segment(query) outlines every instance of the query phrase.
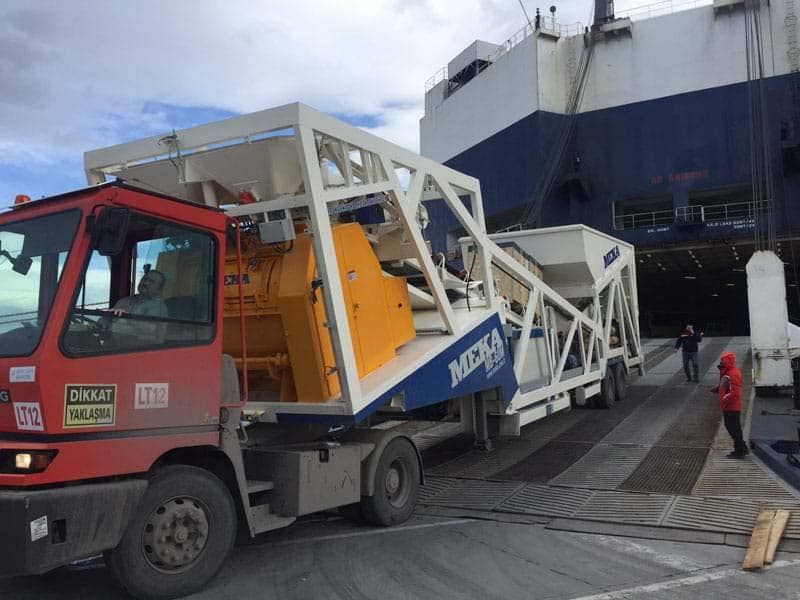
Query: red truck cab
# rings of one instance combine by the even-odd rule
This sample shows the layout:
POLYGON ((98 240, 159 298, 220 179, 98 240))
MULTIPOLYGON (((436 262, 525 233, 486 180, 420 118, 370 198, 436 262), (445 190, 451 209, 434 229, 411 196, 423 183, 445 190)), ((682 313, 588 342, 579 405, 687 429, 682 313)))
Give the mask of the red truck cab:
POLYGON ((0 544, 3 549, 0 574, 39 573, 117 545, 147 485, 142 475, 177 449, 220 446, 221 299, 223 287, 216 282, 224 264, 227 219, 220 211, 144 192, 116 182, 20 205, 0 216, 0 515, 0 544), (103 237, 119 245, 115 252, 102 251, 103 237))

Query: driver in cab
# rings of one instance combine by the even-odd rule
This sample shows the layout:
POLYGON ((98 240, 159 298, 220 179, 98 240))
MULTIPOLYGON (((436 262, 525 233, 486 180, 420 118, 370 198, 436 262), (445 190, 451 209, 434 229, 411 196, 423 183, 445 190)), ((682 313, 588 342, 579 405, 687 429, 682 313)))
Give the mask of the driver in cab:
POLYGON ((156 319, 168 318, 167 308, 161 297, 166 277, 159 271, 150 269, 143 276, 138 285, 138 294, 121 298, 109 312, 115 317, 122 317, 113 320, 110 329, 114 337, 118 341, 128 340, 138 344, 145 342, 159 344, 163 342, 165 334, 165 324, 146 320, 138 320, 134 318, 124 318, 125 315, 148 317, 156 319))

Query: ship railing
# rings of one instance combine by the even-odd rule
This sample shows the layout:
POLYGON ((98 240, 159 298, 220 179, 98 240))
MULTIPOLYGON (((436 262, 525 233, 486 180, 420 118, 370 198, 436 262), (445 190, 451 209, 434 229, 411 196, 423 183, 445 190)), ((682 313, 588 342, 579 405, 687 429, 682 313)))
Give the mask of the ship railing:
POLYGON ((442 67, 428 79, 425 83, 425 91, 426 93, 434 87, 441 81, 448 79, 447 67, 446 65, 442 67))
POLYGON ((702 217, 704 222, 711 221, 716 221, 739 220, 743 219, 748 220, 754 219, 758 213, 768 211, 771 206, 771 201, 762 201, 760 202, 746 202, 734 203, 696 207, 702 209, 702 217))
MULTIPOLYGON (((526 24, 524 27, 517 31, 501 44, 500 44, 496 50, 485 57, 479 57, 491 64, 502 57, 527 38, 534 33, 535 29, 530 24, 526 24)), ((541 25, 540 30, 550 33, 557 33, 560 37, 565 37, 577 35, 584 31, 584 25, 579 22, 564 24, 556 22, 549 18, 542 16, 541 25)), ((449 79, 447 66, 445 65, 434 73, 425 83, 425 93, 429 91, 439 83, 444 80, 449 79)))
POLYGON ((706 205, 692 205, 666 210, 615 215, 613 227, 617 230, 625 230, 664 226, 670 226, 676 223, 683 224, 701 224, 709 222, 751 220, 755 218, 758 213, 768 211, 772 203, 768 201, 760 202, 742 202, 706 205))
POLYGON ((646 19, 670 14, 704 6, 708 6, 712 4, 712 0, 661 0, 661 1, 624 10, 615 12, 615 18, 628 18, 632 20, 646 19))
POLYGON ((669 210, 655 211, 639 213, 632 213, 615 216, 615 229, 620 230, 638 229, 640 228, 672 225, 675 220, 674 210, 669 210))
POLYGON ((703 210, 705 207, 698 205, 689 205, 675 208, 675 223, 688 224, 703 223, 705 219, 703 210))

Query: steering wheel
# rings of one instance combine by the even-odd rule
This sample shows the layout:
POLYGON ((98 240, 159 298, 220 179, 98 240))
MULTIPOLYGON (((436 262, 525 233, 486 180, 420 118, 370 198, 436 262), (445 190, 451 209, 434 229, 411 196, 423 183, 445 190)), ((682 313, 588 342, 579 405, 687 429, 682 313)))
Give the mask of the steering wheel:
POLYGON ((79 324, 84 324, 89 326, 91 335, 100 335, 102 328, 99 323, 99 321, 93 319, 88 315, 76 311, 72 313, 70 319, 71 323, 78 325, 79 324))

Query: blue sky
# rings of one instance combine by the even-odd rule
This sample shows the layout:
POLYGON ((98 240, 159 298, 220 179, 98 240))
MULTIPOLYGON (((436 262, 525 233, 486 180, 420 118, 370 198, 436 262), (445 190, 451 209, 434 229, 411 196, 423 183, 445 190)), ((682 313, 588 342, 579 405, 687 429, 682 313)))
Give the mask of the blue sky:
MULTIPOLYGON (((223 9, 214 0, 138 0, 134 3, 121 0, 4 0, 0 5, 0 207, 9 205, 17 193, 40 197, 84 186, 82 152, 298 100, 416 151, 418 147, 418 121, 424 112, 424 82, 475 39, 500 43, 526 24, 517 0, 352 0, 346 4, 310 0, 278 1, 229 0, 223 9)), ((543 12, 554 2, 559 23, 588 22, 593 0, 556 0, 540 4, 543 12)), ((647 3, 640 0, 616 0, 617 12, 647 3)), ((533 18, 537 3, 524 0, 527 13, 533 18)))

